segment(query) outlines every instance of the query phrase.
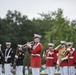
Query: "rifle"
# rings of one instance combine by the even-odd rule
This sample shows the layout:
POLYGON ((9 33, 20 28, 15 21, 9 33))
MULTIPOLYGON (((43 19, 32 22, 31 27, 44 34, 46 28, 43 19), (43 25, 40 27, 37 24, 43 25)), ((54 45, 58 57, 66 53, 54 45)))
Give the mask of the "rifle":
MULTIPOLYGON (((16 63, 17 59, 15 58, 14 57, 13 69, 16 69, 16 63)), ((16 54, 15 55, 19 56, 19 51, 20 50, 16 49, 16 54)))
POLYGON ((0 48, 0 52, 2 56, 3 58, 4 56, 4 55, 1 49, 0 48))

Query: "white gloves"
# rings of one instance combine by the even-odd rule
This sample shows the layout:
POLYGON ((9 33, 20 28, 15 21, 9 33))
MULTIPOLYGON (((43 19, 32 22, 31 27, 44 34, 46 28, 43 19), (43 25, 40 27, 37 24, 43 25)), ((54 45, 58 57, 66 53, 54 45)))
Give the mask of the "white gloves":
POLYGON ((76 48, 72 48, 73 52, 75 49, 76 48))
POLYGON ((68 56, 65 57, 61 59, 62 61, 68 59, 68 56))
POLYGON ((19 56, 15 55, 15 58, 18 59, 18 57, 19 56))
POLYGON ((54 52, 50 52, 49 50, 48 54, 52 55, 53 53, 54 52))
POLYGON ((27 46, 28 48, 32 48, 32 46, 28 41, 27 46))

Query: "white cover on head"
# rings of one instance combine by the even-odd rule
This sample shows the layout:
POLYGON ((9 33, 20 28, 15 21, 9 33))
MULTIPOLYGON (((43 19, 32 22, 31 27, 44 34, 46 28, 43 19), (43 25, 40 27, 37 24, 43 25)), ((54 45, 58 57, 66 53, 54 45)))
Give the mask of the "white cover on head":
POLYGON ((52 43, 48 43, 48 46, 54 46, 54 44, 52 43))
POLYGON ((60 41, 61 44, 64 43, 66 44, 66 41, 60 41))
POLYGON ((74 43, 72 42, 67 42, 66 45, 70 45, 68 44, 72 45, 74 43))
POLYGON ((42 36, 38 34, 34 34, 34 39, 36 37, 41 38, 42 36))
POLYGON ((23 46, 21 44, 17 44, 19 45, 17 46, 21 48, 23 46))
POLYGON ((6 42, 6 46, 7 44, 11 45, 11 42, 6 42))

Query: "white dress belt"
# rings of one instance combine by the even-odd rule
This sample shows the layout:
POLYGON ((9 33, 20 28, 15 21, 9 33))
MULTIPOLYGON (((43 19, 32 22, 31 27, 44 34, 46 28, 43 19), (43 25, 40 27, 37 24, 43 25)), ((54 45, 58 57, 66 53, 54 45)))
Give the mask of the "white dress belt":
POLYGON ((71 56, 68 58, 72 59, 75 57, 71 56))
POLYGON ((30 54, 33 56, 40 56, 40 54, 30 54))
POLYGON ((52 57, 45 57, 48 59, 55 59, 52 57))

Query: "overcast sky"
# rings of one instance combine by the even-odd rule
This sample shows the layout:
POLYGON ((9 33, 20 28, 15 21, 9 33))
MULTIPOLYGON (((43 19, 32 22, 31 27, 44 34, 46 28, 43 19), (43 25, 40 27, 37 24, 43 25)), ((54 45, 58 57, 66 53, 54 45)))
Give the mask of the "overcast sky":
POLYGON ((36 18, 41 17, 37 14, 39 13, 43 13, 41 12, 48 13, 48 11, 55 11, 59 8, 63 9, 64 16, 67 17, 68 17, 69 21, 70 20, 76 19, 76 0, 0 0, 0 17, 3 17, 1 18, 5 17, 6 14, 8 10, 14 11, 15 10, 20 11, 23 15, 27 15, 29 19, 31 19, 35 17, 36 18))

